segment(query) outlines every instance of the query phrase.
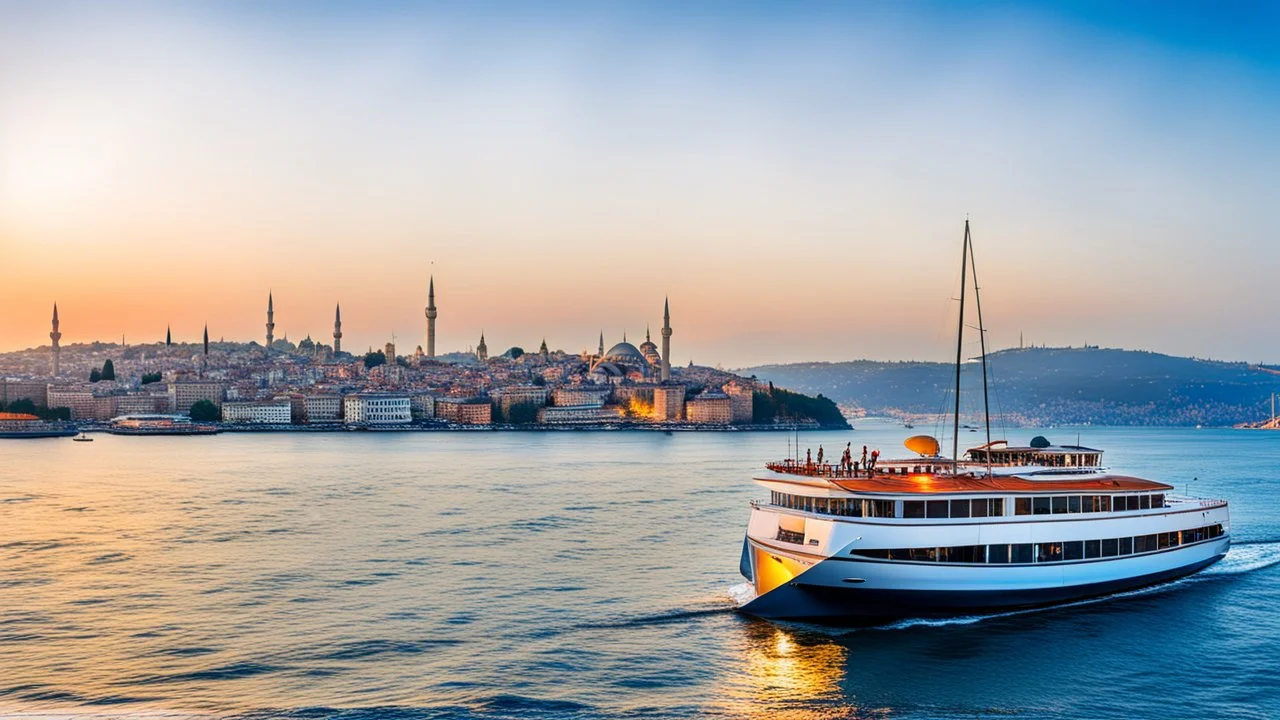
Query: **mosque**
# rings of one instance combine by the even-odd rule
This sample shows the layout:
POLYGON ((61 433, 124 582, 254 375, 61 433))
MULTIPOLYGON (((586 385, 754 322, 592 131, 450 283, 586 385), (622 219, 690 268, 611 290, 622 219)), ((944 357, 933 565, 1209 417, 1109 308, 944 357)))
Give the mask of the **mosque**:
POLYGON ((646 328, 646 340, 638 347, 627 341, 624 333, 622 341, 614 345, 606 352, 604 348, 604 337, 601 333, 598 353, 590 358, 588 377, 591 381, 600 384, 619 384, 627 380, 638 382, 666 382, 670 380, 670 339, 672 332, 670 324, 669 302, 664 302, 664 324, 662 330, 663 345, 661 353, 646 328))

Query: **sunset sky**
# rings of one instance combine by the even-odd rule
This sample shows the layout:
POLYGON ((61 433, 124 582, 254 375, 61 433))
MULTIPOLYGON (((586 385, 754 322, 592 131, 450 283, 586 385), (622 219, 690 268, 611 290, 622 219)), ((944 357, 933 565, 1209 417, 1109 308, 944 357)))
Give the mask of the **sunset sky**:
POLYGON ((947 358, 965 214, 972 218, 987 323, 993 345, 1087 343, 1229 359, 1280 363, 1280 6, 1273 3, 735 3, 74 3, 0 2, 0 352, 47 344, 51 305, 59 302, 64 344, 94 340, 156 341, 171 322, 176 338, 195 341, 206 321, 213 337, 261 341, 267 292, 275 293, 277 336, 330 338, 335 302, 341 302, 347 350, 385 343, 394 332, 402 353, 423 342, 427 275, 436 274, 440 350, 464 349, 485 332, 491 352, 541 341, 573 352, 660 325, 663 296, 672 298, 674 360, 732 367, 774 361, 947 358))

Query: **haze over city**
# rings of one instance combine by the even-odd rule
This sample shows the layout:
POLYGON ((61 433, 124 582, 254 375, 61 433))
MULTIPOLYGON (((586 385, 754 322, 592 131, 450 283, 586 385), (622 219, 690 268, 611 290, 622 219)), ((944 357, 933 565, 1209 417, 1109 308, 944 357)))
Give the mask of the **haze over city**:
POLYGON ((659 326, 663 296, 671 296, 679 361, 739 367, 763 362, 947 357, 964 218, 971 216, 992 344, 1109 345, 1251 361, 1280 361, 1273 297, 1280 263, 1274 202, 1280 158, 1280 53, 1272 42, 1280 13, 1263 3, 1211 16, 1186 6, 1088 3, 1039 8, 995 4, 706 5, 693 10, 683 5, 366 5, 0 2, 0 339, 0 352, 47 344, 51 303, 60 304, 64 345, 95 340, 155 342, 171 324, 176 340, 196 342, 206 321, 214 338, 260 339, 267 292, 274 293, 277 335, 327 337, 339 301, 349 348, 422 343, 427 277, 437 278, 440 351, 465 349, 484 332, 493 348, 547 344, 573 352, 659 326))

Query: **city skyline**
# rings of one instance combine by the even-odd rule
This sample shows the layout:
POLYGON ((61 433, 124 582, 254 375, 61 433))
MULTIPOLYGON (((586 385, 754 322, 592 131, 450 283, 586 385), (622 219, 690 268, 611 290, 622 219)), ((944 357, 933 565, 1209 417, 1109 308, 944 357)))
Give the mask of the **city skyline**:
POLYGON ((467 349, 484 329, 495 351, 547 341, 570 352, 589 347, 598 330, 639 337, 659 295, 679 297, 683 360, 738 368, 771 361, 946 358, 963 220, 971 212, 992 346, 1092 344, 1272 363, 1280 360, 1269 297, 1280 258, 1269 208, 1280 158, 1280 59, 1266 35, 1277 11, 1260 5, 1223 11, 1189 5, 1067 3, 1049 9, 990 2, 961 9, 939 4, 711 7, 554 5, 536 10, 501 3, 474 8, 335 7, 157 4, 0 3, 0 242, 9 276, 0 293, 0 352, 48 344, 48 310, 57 301, 64 316, 63 345, 124 337, 151 340, 170 322, 177 338, 196 340, 206 320, 224 338, 260 339, 262 294, 276 295, 277 337, 328 339, 336 303, 344 305, 344 347, 379 347, 393 334, 423 345, 425 278, 442 280, 438 351, 467 349))

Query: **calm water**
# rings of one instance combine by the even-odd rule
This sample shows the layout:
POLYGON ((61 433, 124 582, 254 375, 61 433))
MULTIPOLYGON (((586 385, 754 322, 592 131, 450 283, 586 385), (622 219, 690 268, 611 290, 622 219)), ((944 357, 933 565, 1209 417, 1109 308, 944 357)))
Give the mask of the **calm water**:
MULTIPOLYGON (((747 479, 761 461, 787 452, 784 434, 528 433, 226 435, 200 438, 97 437, 94 443, 0 440, 0 712, 9 714, 200 715, 252 717, 555 718, 929 718, 1014 716, 1027 718, 1280 717, 1280 432, 1089 429, 1082 440, 1106 448, 1111 465, 1181 485, 1194 476, 1193 493, 1231 498, 1236 546, 1227 560, 1196 577, 1163 588, 1059 609, 851 631, 773 624, 736 615, 731 600, 749 499, 762 495, 747 479)), ((903 430, 867 423, 855 433, 802 434, 804 445, 872 444, 896 456, 903 430)))

